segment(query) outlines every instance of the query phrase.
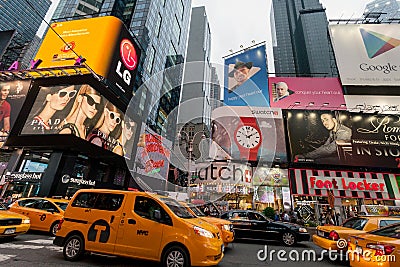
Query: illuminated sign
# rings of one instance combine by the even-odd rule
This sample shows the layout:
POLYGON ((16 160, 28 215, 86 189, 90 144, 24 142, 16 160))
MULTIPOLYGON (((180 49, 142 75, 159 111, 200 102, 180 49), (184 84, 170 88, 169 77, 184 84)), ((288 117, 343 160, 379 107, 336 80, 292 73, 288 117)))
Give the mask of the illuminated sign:
POLYGON ((373 191, 386 192, 386 186, 384 181, 380 182, 375 179, 351 179, 339 177, 330 177, 310 176, 309 181, 310 188, 319 189, 333 189, 340 190, 363 191, 373 191))

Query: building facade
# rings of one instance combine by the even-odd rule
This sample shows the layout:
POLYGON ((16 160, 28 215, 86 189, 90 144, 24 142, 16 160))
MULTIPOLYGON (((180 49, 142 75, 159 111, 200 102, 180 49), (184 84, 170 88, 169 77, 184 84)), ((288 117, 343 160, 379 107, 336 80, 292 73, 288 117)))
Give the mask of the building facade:
MULTIPOLYGON (((15 30, 16 32, 2 58, 0 61, 6 66, 10 66, 15 61, 22 61, 26 51, 29 51, 29 47, 37 32, 41 24, 44 17, 49 9, 51 2, 50 0, 36 0, 27 2, 23 0, 6 0, 8 1, 3 1, 0 7, 0 31, 15 30), (36 11, 32 11, 33 8, 36 11)), ((22 62, 22 68, 29 66, 29 59, 22 62)))
POLYGON ((367 4, 364 11, 364 15, 366 19, 366 20, 370 20, 374 21, 375 19, 380 22, 387 23, 392 23, 390 22, 398 23, 400 14, 399 11, 399 1, 393 0, 374 0, 367 4))
POLYGON ((276 76, 317 76, 322 77, 337 76, 337 74, 328 33, 328 23, 324 7, 320 4, 318 0, 308 0, 304 1, 296 0, 272 0, 271 20, 273 41, 273 48, 276 76))

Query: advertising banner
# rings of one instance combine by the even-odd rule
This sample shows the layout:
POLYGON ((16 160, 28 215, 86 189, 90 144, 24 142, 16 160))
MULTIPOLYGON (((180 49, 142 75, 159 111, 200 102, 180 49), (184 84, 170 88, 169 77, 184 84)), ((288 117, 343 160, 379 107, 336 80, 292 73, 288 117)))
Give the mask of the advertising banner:
POLYGON ((224 80, 224 104, 230 106, 245 106, 264 107, 269 106, 268 83, 266 49, 265 45, 249 49, 241 53, 225 59, 224 80))
POLYGON ((290 111, 288 114, 288 132, 293 162, 342 165, 385 167, 394 168, 400 168, 400 142, 398 132, 400 125, 400 115, 387 115, 355 114, 342 111, 331 112, 329 111, 290 111))
POLYGON ((41 87, 25 124, 21 132, 21 135, 71 134, 117 154, 129 158, 132 151, 135 130, 136 124, 128 118, 124 119, 124 113, 93 88, 86 84, 81 85, 65 85, 46 87, 41 87))
POLYGON ((48 31, 35 58, 43 61, 39 67, 43 68, 69 66, 73 66, 81 62, 80 57, 86 59, 85 64, 91 68, 95 73, 104 77, 112 84, 121 90, 121 93, 130 98, 132 95, 132 90, 136 74, 136 70, 140 56, 140 50, 133 38, 125 27, 122 21, 115 17, 110 16, 60 22, 51 24, 52 30, 48 31))
POLYGON ((378 96, 366 95, 345 95, 344 97, 346 102, 347 110, 351 112, 377 113, 382 114, 396 114, 400 113, 400 96, 384 96, 382 95, 378 96))
POLYGON ((270 105, 273 107, 285 109, 316 109, 339 110, 345 110, 345 102, 341 85, 338 78, 308 78, 286 77, 269 77, 269 93, 271 101, 270 105))
POLYGON ((288 172, 286 169, 275 168, 259 167, 255 170, 252 182, 253 186, 259 186, 280 187, 289 187, 288 172))
POLYGON ((382 200, 393 200, 400 199, 400 193, 399 188, 395 182, 395 174, 385 173, 359 172, 336 170, 337 171, 329 170, 293 169, 290 169, 289 173, 291 192, 294 195, 321 196, 329 197, 329 194, 336 198, 358 198, 382 200))
POLYGON ((333 47, 341 80, 343 85, 370 85, 374 86, 385 85, 391 86, 400 84, 400 79, 399 75, 400 69, 400 51, 398 46, 400 45, 400 24, 347 24, 345 25, 329 25, 333 47))
POLYGON ((374 205, 362 205, 361 207, 361 211, 365 212, 366 215, 379 216, 400 216, 400 207, 396 206, 392 206, 374 205))
POLYGON ((22 81, 14 81, 0 82, 0 90, 1 95, 0 106, 0 149, 6 141, 10 131, 12 128, 23 105, 28 91, 30 86, 31 82, 30 80, 26 80, 22 81))
POLYGON ((229 107, 225 106, 215 109, 212 113, 212 137, 213 143, 210 150, 210 157, 218 159, 217 155, 223 155, 223 153, 219 153, 218 150, 223 150, 225 154, 225 159, 236 159, 248 161, 254 161, 258 160, 264 162, 287 162, 285 139, 284 137, 283 119, 281 109, 276 109, 256 107, 229 107))
POLYGON ((137 172, 139 174, 156 178, 161 179, 167 179, 172 146, 172 142, 156 133, 148 127, 142 123, 141 134, 137 146, 136 161, 138 165, 137 172))
MULTIPOLYGON (((234 188, 235 185, 239 185, 252 186, 253 168, 245 164, 235 163, 213 163, 206 166, 200 166, 195 168, 195 178, 194 184, 214 184, 215 187, 218 184, 230 184, 234 188)), ((219 192, 225 192, 224 190, 219 192)))

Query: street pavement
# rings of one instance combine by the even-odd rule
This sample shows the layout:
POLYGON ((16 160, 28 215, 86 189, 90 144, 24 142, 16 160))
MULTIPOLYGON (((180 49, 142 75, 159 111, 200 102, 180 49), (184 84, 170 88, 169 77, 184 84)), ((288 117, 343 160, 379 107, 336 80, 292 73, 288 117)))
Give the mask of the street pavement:
MULTIPOLYGON (((0 266, 15 267, 50 266, 64 267, 71 266, 108 266, 157 267, 160 265, 156 263, 112 256, 107 256, 95 254, 87 255, 81 260, 77 262, 68 262, 64 260, 61 247, 54 246, 52 242, 54 238, 39 232, 31 232, 17 237, 11 241, 0 239, 0 266)), ((270 266, 305 266, 309 267, 316 266, 320 267, 325 266, 348 266, 347 262, 339 261, 330 261, 327 256, 320 259, 321 249, 317 248, 312 242, 304 242, 297 245, 294 249, 281 246, 279 243, 251 242, 243 242, 230 244, 226 249, 224 258, 218 266, 225 267, 229 267, 233 266, 237 267, 270 266), (316 254, 316 260, 309 261, 308 256, 301 260, 301 253, 312 248, 316 254), (266 260, 262 259, 265 253, 257 253, 261 250, 266 250, 268 256, 266 260), (269 259, 272 251, 272 261, 269 259), (277 258, 279 253, 281 261, 277 258), (299 255, 299 260, 296 259, 298 253, 299 255), (277 252, 284 249, 284 252, 277 252), (257 254, 262 258, 258 259, 257 254)))

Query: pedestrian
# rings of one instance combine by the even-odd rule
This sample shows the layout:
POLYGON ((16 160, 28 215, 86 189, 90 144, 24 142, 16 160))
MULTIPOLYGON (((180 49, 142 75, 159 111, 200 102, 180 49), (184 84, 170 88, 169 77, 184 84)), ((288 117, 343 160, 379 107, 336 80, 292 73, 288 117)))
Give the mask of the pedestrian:
POLYGON ((9 196, 5 199, 4 204, 7 206, 5 207, 9 207, 13 202, 12 198, 13 197, 9 196))
POLYGON ((287 211, 285 211, 283 215, 283 221, 286 222, 290 222, 290 217, 287 211))
POLYGON ((280 221, 280 217, 279 212, 278 210, 275 210, 274 221, 280 221))

